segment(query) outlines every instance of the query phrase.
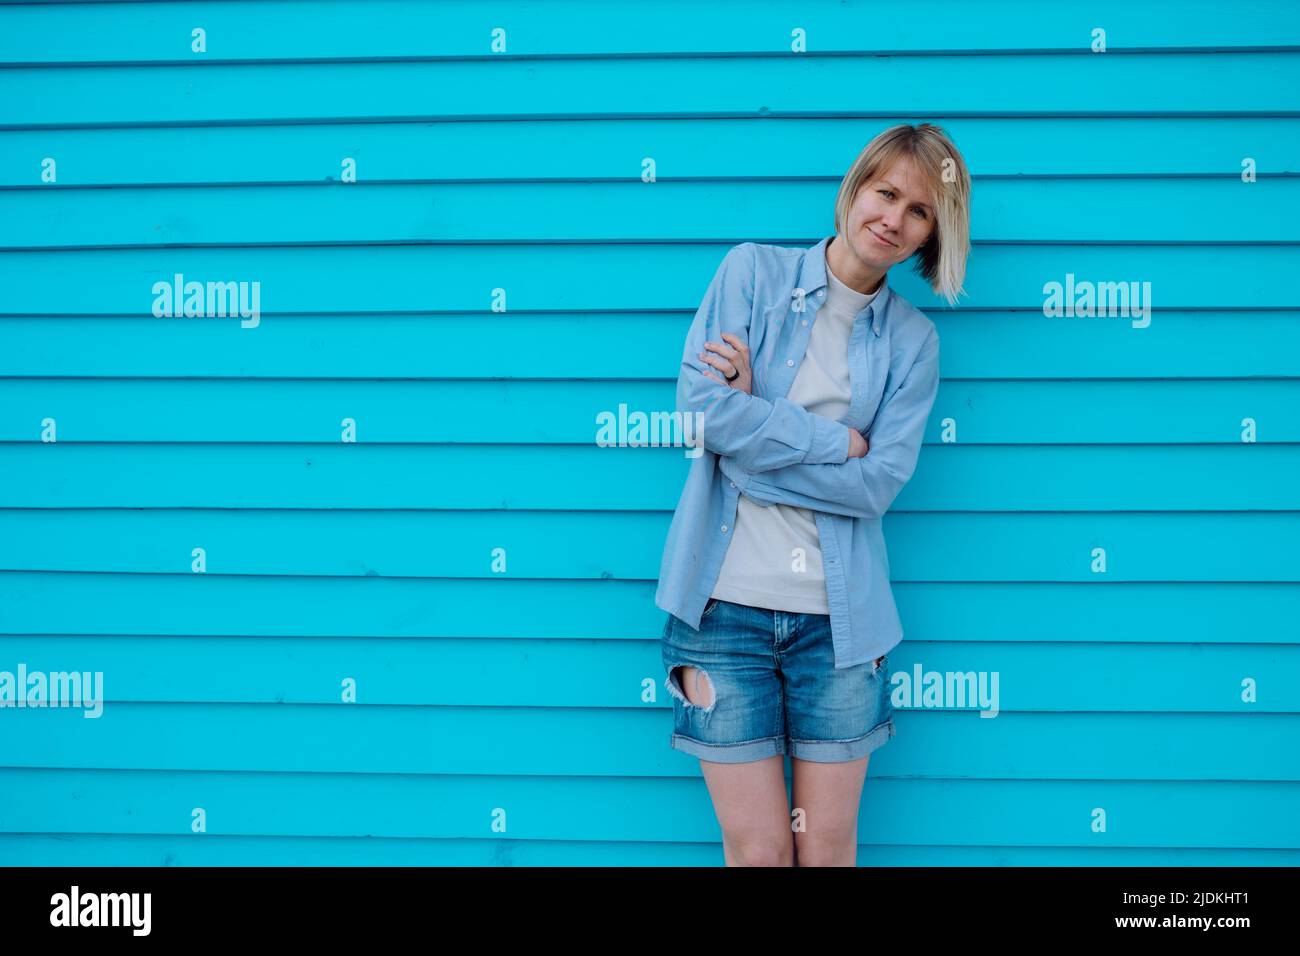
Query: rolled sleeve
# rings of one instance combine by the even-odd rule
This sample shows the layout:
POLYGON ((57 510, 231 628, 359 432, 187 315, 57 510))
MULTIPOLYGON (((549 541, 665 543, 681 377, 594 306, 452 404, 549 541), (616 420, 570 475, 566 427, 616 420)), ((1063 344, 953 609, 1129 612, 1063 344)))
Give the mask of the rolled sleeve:
POLYGON ((813 413, 814 426, 813 439, 804 462, 817 464, 830 463, 841 463, 847 461, 850 444, 850 431, 848 426, 813 413))

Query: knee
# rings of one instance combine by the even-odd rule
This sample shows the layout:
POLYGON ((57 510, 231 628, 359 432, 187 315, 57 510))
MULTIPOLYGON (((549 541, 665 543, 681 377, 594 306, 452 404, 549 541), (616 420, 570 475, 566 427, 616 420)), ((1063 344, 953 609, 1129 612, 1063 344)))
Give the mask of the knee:
POLYGON ((728 848, 729 865, 739 867, 792 867, 794 863, 794 849, 792 840, 787 839, 780 843, 756 840, 746 840, 730 841, 728 848))
POLYGON ((812 838, 806 833, 799 832, 795 834, 797 866, 802 867, 852 867, 856 866, 856 833, 844 834, 842 838, 826 839, 822 837, 812 838))

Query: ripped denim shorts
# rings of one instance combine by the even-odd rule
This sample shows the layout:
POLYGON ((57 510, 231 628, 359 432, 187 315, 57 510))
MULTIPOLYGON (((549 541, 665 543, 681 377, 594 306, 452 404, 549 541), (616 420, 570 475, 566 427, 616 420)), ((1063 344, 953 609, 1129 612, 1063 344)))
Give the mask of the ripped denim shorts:
POLYGON ((711 598, 705 607, 698 631, 669 613, 661 639, 662 660, 667 674, 665 685, 672 700, 675 721, 669 746, 707 761, 731 763, 749 762, 789 752, 792 757, 818 762, 840 762, 863 758, 895 735, 888 672, 888 655, 853 667, 835 669, 829 615, 766 609, 711 598), (687 694, 681 683, 681 667, 695 667, 694 681, 687 694))

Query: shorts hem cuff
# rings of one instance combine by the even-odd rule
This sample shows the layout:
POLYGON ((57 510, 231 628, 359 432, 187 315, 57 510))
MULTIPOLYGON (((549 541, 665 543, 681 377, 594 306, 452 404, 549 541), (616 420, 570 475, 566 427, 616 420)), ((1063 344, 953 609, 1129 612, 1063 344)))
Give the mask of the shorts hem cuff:
POLYGON ((682 752, 711 762, 728 763, 739 763, 759 760, 785 754, 785 742, 783 737, 768 737, 731 745, 706 744, 689 737, 674 733, 670 738, 670 747, 682 752))
POLYGON ((805 741, 790 739, 790 753, 792 757, 815 762, 844 762, 858 759, 869 754, 884 744, 896 734, 893 718, 879 725, 862 737, 849 740, 823 741, 805 741))

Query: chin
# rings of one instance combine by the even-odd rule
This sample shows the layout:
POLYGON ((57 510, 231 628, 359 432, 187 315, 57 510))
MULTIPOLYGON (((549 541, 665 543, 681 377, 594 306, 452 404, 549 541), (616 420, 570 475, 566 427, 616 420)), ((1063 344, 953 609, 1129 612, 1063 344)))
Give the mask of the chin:
POLYGON ((860 259, 875 264, 888 264, 894 261, 893 254, 896 250, 892 248, 880 247, 869 233, 857 250, 860 259))
POLYGON ((860 256, 865 259, 876 260, 886 259, 892 262, 894 254, 898 251, 898 246, 881 246, 867 227, 863 227, 858 250, 860 256))

